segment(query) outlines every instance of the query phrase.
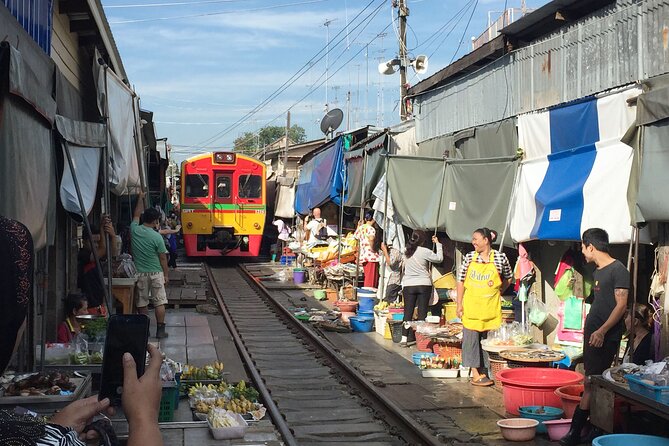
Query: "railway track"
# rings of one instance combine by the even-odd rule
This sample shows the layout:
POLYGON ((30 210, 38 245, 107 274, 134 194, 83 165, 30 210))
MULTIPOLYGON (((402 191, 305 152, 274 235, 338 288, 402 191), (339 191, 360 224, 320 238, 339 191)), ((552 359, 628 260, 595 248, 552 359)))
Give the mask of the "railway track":
POLYGON ((283 306, 273 300, 260 283, 256 282, 239 267, 213 267, 206 265, 206 270, 219 306, 250 374, 262 396, 274 423, 287 445, 363 445, 367 446, 410 445, 434 445, 441 444, 436 437, 419 425, 392 402, 374 390, 374 386, 316 335, 293 317, 283 306))

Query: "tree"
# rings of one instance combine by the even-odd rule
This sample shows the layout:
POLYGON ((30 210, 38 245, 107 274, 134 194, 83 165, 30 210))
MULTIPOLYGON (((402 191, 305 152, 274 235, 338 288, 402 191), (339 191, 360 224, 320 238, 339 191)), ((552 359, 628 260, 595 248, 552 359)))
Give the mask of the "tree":
MULTIPOLYGON (((242 153, 252 153, 259 149, 268 145, 285 136, 285 127, 277 126, 266 126, 256 133, 250 132, 246 132, 234 140, 234 151, 242 153)), ((306 133, 305 129, 298 125, 294 125, 290 127, 288 134, 289 138, 292 143, 303 143, 306 139, 306 133)))

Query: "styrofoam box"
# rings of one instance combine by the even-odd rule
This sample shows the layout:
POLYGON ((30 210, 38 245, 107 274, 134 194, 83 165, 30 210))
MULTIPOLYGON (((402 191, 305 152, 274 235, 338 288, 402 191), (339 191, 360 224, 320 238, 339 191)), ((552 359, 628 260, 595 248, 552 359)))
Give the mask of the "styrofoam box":
POLYGON ((460 370, 457 368, 453 369, 428 369, 422 370, 422 377, 441 378, 457 378, 460 370))
POLYGON ((211 432, 214 438, 218 440, 224 439, 243 438, 245 434, 248 427, 248 423, 243 418, 240 414, 234 414, 234 416, 240 424, 240 426, 230 427, 217 428, 213 428, 210 422, 208 420, 208 425, 211 432))

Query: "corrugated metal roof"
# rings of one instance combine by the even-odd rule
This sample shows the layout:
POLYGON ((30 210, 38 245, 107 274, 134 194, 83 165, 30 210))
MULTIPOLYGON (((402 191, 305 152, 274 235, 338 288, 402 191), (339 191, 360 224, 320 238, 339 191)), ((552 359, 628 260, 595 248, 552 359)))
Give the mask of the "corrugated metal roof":
POLYGON ((669 17, 669 0, 619 0, 613 8, 606 8, 533 42, 529 45, 506 55, 473 73, 415 98, 416 140, 420 142, 478 125, 495 122, 507 117, 548 107, 669 72, 669 25, 664 18, 669 17))

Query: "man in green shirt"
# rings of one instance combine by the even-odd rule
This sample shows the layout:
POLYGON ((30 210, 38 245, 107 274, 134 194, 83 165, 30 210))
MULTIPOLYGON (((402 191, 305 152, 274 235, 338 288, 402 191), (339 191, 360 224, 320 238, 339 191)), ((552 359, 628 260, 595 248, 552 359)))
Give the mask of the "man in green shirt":
POLYGON ((165 286, 168 282, 167 250, 163 238, 157 231, 161 215, 157 209, 151 208, 144 210, 144 193, 140 193, 134 212, 131 227, 131 243, 134 262, 139 275, 137 284, 138 294, 136 305, 139 312, 143 314, 148 314, 149 299, 153 303, 157 324, 156 338, 164 338, 168 336, 165 330, 165 305, 167 301, 165 286), (140 224, 140 216, 142 216, 142 224, 140 224))

